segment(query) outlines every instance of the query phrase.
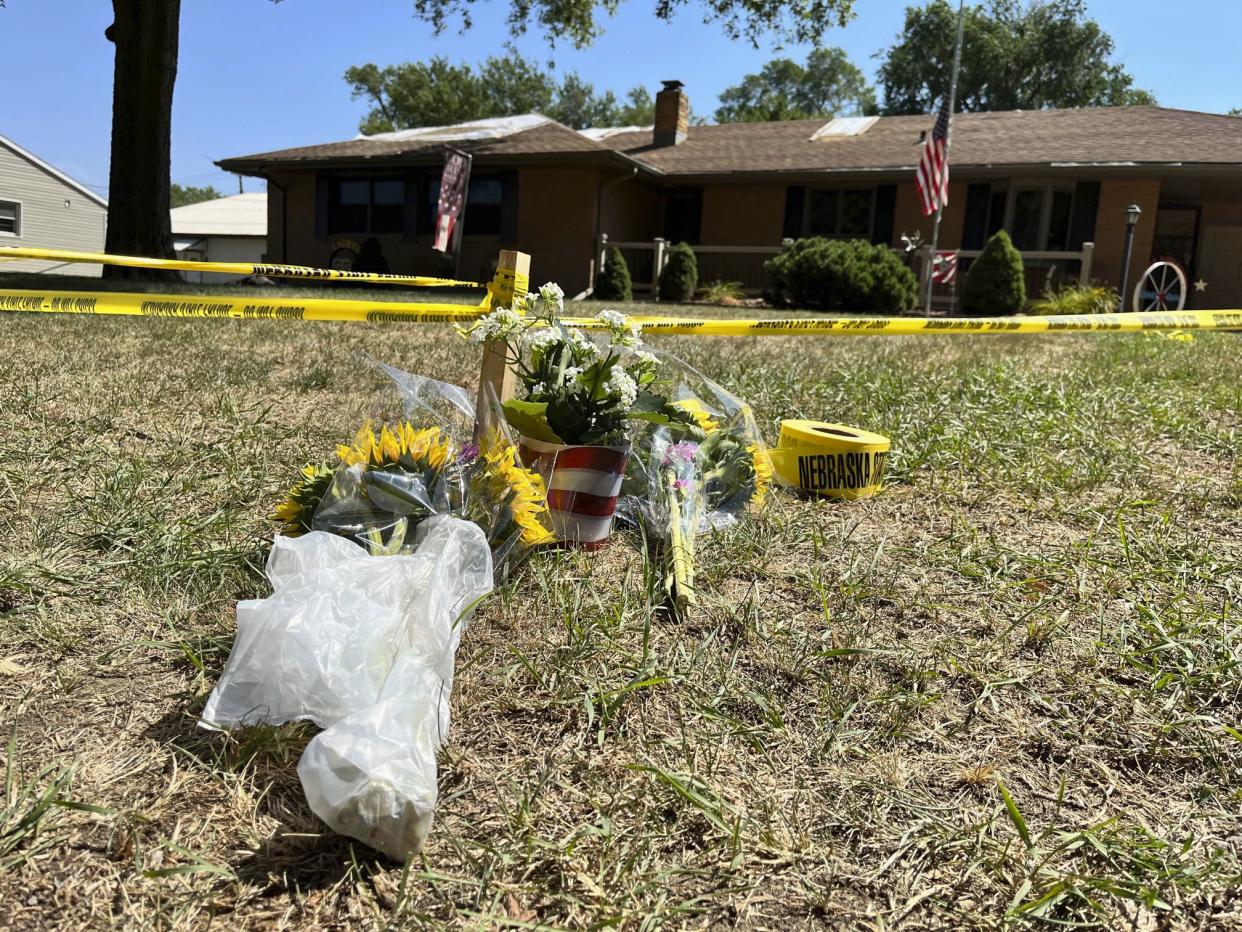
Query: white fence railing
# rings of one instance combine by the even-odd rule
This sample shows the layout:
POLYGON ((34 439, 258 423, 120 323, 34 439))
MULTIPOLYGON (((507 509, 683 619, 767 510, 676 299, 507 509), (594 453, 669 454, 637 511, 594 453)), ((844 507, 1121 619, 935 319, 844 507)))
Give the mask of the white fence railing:
MULTIPOLYGON (((699 283, 703 285, 717 281, 738 283, 747 295, 758 295, 764 286, 764 263, 781 250, 782 246, 713 246, 697 245, 692 247, 696 255, 699 283)), ((1022 253, 1026 276, 1026 293, 1034 299, 1069 282, 1090 284, 1095 244, 1086 242, 1080 251, 1030 251, 1022 253)), ((633 291, 637 294, 657 295, 659 276, 666 265, 673 244, 659 237, 651 241, 613 241, 603 233, 598 241, 591 274, 591 288, 611 248, 619 249, 630 272, 633 291)), ((936 307, 956 309, 958 291, 973 261, 981 255, 982 250, 959 250, 957 280, 953 285, 935 283, 931 296, 936 307)), ((924 244, 916 254, 906 257, 920 279, 920 307, 927 290, 927 279, 931 266, 932 247, 924 244)))
MULTIPOLYGON (((1026 291, 1029 298, 1037 298, 1070 282, 1086 285, 1090 284, 1095 244, 1087 241, 1080 251, 1022 251, 1026 280, 1026 291)), ((956 283, 952 285, 937 283, 932 287, 933 306, 955 309, 961 285, 973 261, 981 255, 982 250, 959 250, 956 283)), ((931 266, 932 248, 925 244, 919 251, 918 272, 921 285, 920 295, 925 297, 927 293, 927 279, 931 266)))
MULTIPOLYGON (((745 294, 758 295, 763 288, 764 262, 780 252, 781 246, 709 246, 697 245, 692 247, 697 261, 699 283, 703 285, 717 281, 738 283, 745 294)), ((631 276, 632 287, 635 293, 657 294, 660 274, 667 264, 672 244, 661 237, 648 242, 612 241, 605 233, 599 237, 592 279, 602 269, 608 250, 617 248, 624 257, 631 276)))

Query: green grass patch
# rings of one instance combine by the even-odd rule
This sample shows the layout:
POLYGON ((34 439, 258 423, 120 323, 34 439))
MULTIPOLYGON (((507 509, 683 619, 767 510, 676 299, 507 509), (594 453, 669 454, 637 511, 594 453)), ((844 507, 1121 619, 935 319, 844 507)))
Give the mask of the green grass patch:
MULTIPOLYGON (((677 624, 660 615, 640 537, 624 530, 603 554, 540 553, 476 613, 459 652, 452 739, 441 760, 441 806, 425 853, 399 866, 328 832, 306 809, 294 767, 311 730, 296 725, 227 737, 198 730, 195 719, 229 652, 237 600, 266 594, 260 571, 275 526, 266 517, 303 462, 324 456, 375 407, 381 387, 362 355, 463 385, 477 378, 478 354, 447 327, 130 319, 0 314, 0 704, 13 728, 0 830, 0 898, 14 927, 438 927, 965 927, 1214 928, 1234 923, 1242 866, 1242 611, 1241 340, 1221 333, 1182 343, 1148 335, 653 339, 751 401, 763 432, 774 442, 781 417, 826 418, 892 436, 890 485, 877 499, 848 504, 777 494, 767 512, 700 545, 699 609, 677 624)), ((257 292, 403 298, 408 291, 280 287, 257 292)), ((631 304, 632 312, 753 316, 755 311, 631 304)))

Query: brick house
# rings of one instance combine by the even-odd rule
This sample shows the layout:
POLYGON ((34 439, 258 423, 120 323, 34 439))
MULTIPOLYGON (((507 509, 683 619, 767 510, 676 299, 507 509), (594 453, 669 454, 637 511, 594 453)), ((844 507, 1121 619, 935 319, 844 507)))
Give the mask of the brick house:
MULTIPOLYGON (((463 240, 462 275, 477 275, 502 246, 530 252, 535 279, 559 281, 570 295, 590 289, 604 238, 626 250, 637 283, 649 279, 665 242, 688 241, 700 252, 701 280, 732 279, 757 287, 763 263, 785 238, 812 235, 858 237, 900 248, 903 234, 918 232, 929 242, 932 222, 920 213, 913 170, 932 117, 912 116, 690 126, 688 98, 679 82, 667 82, 657 96, 656 126, 573 131, 537 114, 407 131, 221 160, 220 168, 268 180, 268 258, 321 266, 356 252, 358 241, 375 236, 394 272, 444 272, 430 244, 443 146, 451 144, 473 152, 474 166, 463 240)), ((1208 289, 1192 296, 1192 307, 1242 307, 1242 118, 1151 107, 959 114, 954 120, 953 180, 941 234, 941 248, 979 249, 991 231, 1006 228, 1027 259, 1031 288, 1077 276, 1119 284, 1128 204, 1140 206, 1130 281, 1155 257, 1174 257, 1208 289)))

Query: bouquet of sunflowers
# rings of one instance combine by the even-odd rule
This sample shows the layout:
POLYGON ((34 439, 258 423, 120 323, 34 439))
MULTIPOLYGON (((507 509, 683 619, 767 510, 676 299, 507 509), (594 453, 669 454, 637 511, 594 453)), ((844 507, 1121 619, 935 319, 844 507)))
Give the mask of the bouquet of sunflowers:
MULTIPOLYGON (((418 542, 421 524, 435 515, 455 514, 482 527, 498 565, 517 547, 523 551, 553 539, 546 525, 547 504, 543 478, 519 464, 516 446, 499 427, 492 428, 477 443, 456 441, 448 424, 416 427, 409 419, 392 424, 364 424, 350 444, 337 445, 335 467, 322 463, 304 465, 300 477, 273 515, 288 537, 314 530, 327 531, 357 541, 376 556, 409 552, 418 542)), ((456 387, 389 370, 403 390, 413 383, 424 394, 431 385, 442 393, 457 393, 456 387)))

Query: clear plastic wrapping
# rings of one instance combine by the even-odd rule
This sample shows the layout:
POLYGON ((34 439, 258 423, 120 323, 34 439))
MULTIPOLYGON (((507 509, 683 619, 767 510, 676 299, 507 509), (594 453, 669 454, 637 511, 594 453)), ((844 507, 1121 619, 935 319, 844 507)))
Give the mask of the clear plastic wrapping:
POLYGON ((203 723, 213 729, 308 719, 325 729, 310 742, 297 769, 312 810, 332 828, 402 860, 416 851, 427 833, 436 800, 436 752, 448 734, 455 653, 471 608, 492 589, 492 554, 482 530, 474 523, 444 515, 420 524, 418 542, 410 554, 377 557, 347 538, 322 532, 277 538, 266 569, 274 594, 238 605, 238 633, 224 671, 202 714, 203 723))
POLYGON ((763 504, 773 470, 749 405, 674 356, 660 353, 660 376, 654 388, 666 399, 663 408, 647 416, 647 429, 639 433, 617 513, 646 529, 649 536, 661 545, 665 556, 664 585, 675 608, 682 609, 694 602, 694 562, 697 536, 733 524, 746 509, 763 504))
POLYGON ((331 827, 401 860, 418 851, 429 829, 436 800, 436 752, 447 736, 455 655, 470 609, 492 589, 497 563, 508 563, 551 536, 546 527, 546 495, 540 476, 521 467, 512 438, 499 426, 473 445, 474 408, 463 389, 380 365, 395 386, 406 420, 362 428, 351 443, 337 447, 337 467, 310 464, 277 512, 288 533, 276 538, 266 567, 273 595, 238 604, 236 639, 222 675, 203 712, 202 725, 220 729, 307 719, 323 728, 306 749, 297 769, 311 809, 331 827))

